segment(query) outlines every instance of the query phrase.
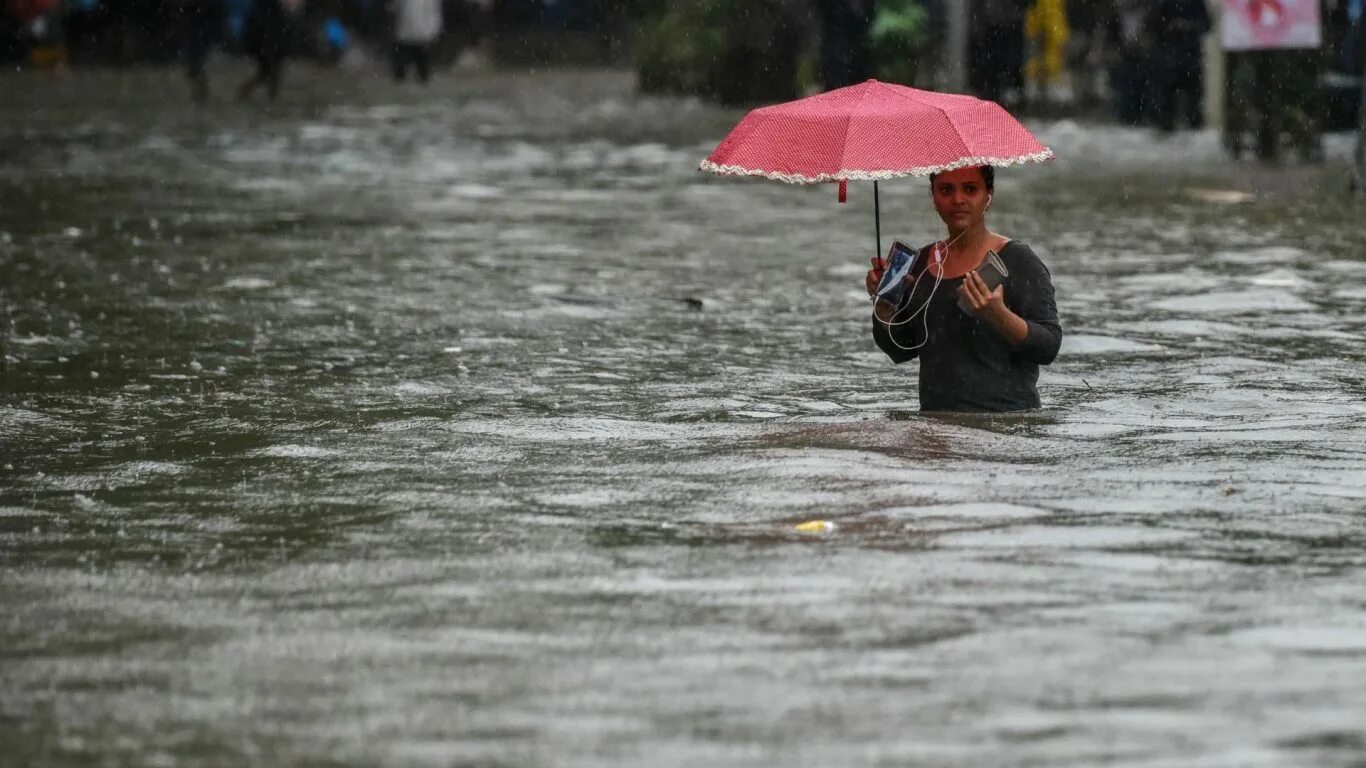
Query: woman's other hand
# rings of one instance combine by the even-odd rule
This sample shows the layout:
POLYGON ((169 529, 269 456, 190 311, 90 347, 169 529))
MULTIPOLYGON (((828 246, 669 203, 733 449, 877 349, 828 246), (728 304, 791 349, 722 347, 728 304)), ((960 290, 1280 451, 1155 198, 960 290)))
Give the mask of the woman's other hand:
POLYGON ((993 290, 988 290, 987 285, 975 270, 966 274, 957 292, 975 315, 989 323, 1011 343, 1018 345, 1024 341, 1029 331, 1028 323, 1009 309, 1004 302, 1004 286, 1000 285, 993 290))
POLYGON ((887 260, 876 256, 871 258, 872 268, 866 273, 865 282, 866 289, 870 297, 874 295, 881 280, 887 266, 887 260))
POLYGON ((975 314, 988 320, 993 321, 1001 317, 1006 310, 1004 302, 1003 285, 997 286, 995 290, 990 290, 976 271, 971 271, 965 275, 962 284, 958 289, 958 294, 975 314))

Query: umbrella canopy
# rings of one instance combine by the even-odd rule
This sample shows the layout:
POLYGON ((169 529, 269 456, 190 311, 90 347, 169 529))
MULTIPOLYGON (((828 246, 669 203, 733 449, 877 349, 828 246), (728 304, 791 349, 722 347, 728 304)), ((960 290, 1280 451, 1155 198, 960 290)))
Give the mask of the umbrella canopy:
POLYGON ((1052 159, 1053 154, 998 104, 968 96, 938 93, 871 80, 802 99, 752 110, 699 166, 702 171, 723 175, 758 176, 783 182, 801 184, 853 180, 884 180, 907 176, 921 176, 977 165, 1009 166, 1052 159))

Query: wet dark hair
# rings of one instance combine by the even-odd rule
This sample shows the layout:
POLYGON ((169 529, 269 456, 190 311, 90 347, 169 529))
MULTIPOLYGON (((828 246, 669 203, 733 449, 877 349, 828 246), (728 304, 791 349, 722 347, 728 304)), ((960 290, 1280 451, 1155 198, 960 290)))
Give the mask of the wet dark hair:
MULTIPOLYGON (((979 166, 981 171, 985 186, 988 191, 994 191, 995 168, 990 165, 979 166)), ((932 173, 928 178, 932 186, 939 173, 932 173)))

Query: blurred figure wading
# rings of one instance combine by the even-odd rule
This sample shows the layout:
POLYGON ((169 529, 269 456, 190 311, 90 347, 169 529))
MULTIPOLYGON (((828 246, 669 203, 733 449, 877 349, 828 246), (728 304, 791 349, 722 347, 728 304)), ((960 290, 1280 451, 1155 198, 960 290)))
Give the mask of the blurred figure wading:
POLYGON ((1004 104, 1015 104, 1022 98, 1024 86, 1023 73, 1024 64, 1025 18, 1030 0, 980 0, 971 8, 970 33, 969 79, 972 91, 982 98, 1004 104))
POLYGON ((1179 112, 1184 110, 1186 121, 1191 129, 1203 128, 1203 106, 1204 88, 1202 66, 1203 38, 1211 29, 1212 24, 1205 0, 1156 0, 1151 19, 1151 38, 1157 47, 1156 55, 1152 57, 1153 95, 1152 105, 1154 121, 1161 130, 1168 132, 1176 130, 1179 112))
POLYGON ((1148 95, 1147 56, 1152 46, 1147 23, 1147 4, 1151 0, 1111 0, 1108 16, 1102 22, 1106 47, 1111 53, 1109 57, 1109 72, 1116 117, 1123 124, 1134 126, 1142 124, 1148 112, 1148 95))
POLYGON ((393 0, 394 40, 392 55, 392 71, 395 81, 401 81, 405 79, 409 62, 415 67, 419 80, 425 84, 430 78, 430 56, 431 48, 441 34, 443 21, 440 0, 393 0))
POLYGON ((187 77, 191 83, 192 99, 197 103, 203 103, 208 98, 208 82, 205 66, 211 48, 218 42, 224 21, 223 7, 220 0, 180 0, 177 9, 179 13, 179 31, 187 77))
POLYGON ((244 42, 246 51, 256 62, 257 72, 239 88, 238 95, 239 101, 248 98, 259 85, 266 85, 269 98, 274 101, 278 93, 284 62, 292 39, 293 13, 281 0, 254 0, 244 24, 244 42))

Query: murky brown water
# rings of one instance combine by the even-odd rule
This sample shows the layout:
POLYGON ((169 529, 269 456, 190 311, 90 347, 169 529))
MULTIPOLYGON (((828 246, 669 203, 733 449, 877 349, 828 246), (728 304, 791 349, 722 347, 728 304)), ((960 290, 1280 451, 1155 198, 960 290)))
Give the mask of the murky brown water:
MULTIPOLYGON (((103 73, 59 81, 0 74, 0 580, 0 752, 20 765, 809 766, 915 765, 1356 766, 1366 760, 1366 239, 1340 167, 1247 173, 1221 159, 1212 133, 1157 141, 1146 133, 1058 122, 1034 126, 1063 158, 1057 165, 1001 173, 995 227, 1035 246, 1053 270, 1068 340, 1041 380, 1044 412, 1007 416, 918 417, 913 366, 895 368, 872 346, 861 279, 872 244, 870 190, 851 184, 851 204, 837 206, 834 191, 700 177, 693 168, 739 115, 687 102, 634 97, 627 77, 600 73, 445 76, 428 92, 361 75, 294 70, 278 106, 189 108, 172 72, 103 73), (834 520, 827 534, 796 534, 796 522, 834 520)), ((884 185, 884 235, 924 242, 937 234, 921 181, 884 185)))

